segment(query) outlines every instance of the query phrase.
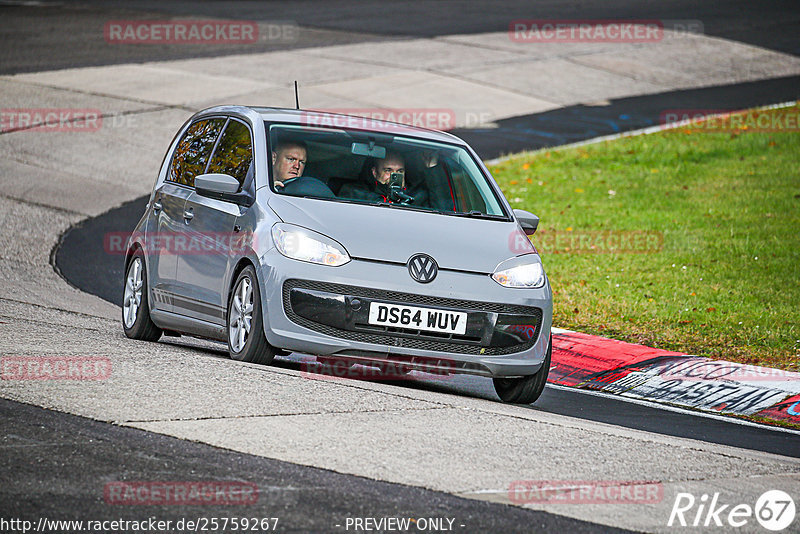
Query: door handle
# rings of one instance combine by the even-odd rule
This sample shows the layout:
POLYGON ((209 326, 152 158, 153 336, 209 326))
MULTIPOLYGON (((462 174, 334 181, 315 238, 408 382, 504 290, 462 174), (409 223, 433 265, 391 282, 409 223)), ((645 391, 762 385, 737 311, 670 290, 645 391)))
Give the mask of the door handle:
POLYGON ((157 213, 162 209, 162 204, 160 198, 153 203, 153 210, 156 214, 157 213))
POLYGON ((183 216, 186 221, 188 221, 192 219, 194 215, 193 216, 193 212, 190 208, 189 210, 185 210, 183 216))

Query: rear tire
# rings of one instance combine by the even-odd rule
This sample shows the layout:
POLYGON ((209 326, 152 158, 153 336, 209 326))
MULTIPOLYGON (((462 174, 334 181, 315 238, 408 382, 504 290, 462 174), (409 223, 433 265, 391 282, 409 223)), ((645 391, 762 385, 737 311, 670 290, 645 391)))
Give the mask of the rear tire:
POLYGON ((150 316, 147 276, 143 252, 137 248, 126 268, 125 283, 122 306, 122 323, 125 335, 129 338, 147 341, 156 341, 162 336, 162 330, 153 323, 150 316))
POLYGON ((267 365, 274 359, 275 349, 269 345, 264 334, 262 312, 259 287, 254 268, 249 265, 241 271, 236 280, 233 291, 229 294, 227 313, 227 338, 230 357, 235 360, 267 365))
POLYGON ((493 379, 494 386, 497 394, 503 402, 518 404, 530 404, 536 401, 540 396, 544 389, 549 372, 551 360, 552 348, 552 335, 551 335, 545 359, 539 371, 535 374, 518 378, 509 378, 497 377, 493 379))

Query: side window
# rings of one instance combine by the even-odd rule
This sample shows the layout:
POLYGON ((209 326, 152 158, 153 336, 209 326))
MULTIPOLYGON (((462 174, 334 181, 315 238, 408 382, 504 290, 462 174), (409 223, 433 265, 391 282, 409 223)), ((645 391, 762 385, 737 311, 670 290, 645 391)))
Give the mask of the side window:
POLYGON ((194 187, 194 177, 203 173, 211 151, 218 136, 225 122, 223 118, 218 119, 202 120, 191 125, 180 141, 174 155, 167 180, 194 187))
POLYGON ((252 138, 249 128, 244 124, 234 120, 230 120, 216 148, 207 172, 212 173, 223 173, 232 176, 238 180, 241 188, 253 158, 252 138))

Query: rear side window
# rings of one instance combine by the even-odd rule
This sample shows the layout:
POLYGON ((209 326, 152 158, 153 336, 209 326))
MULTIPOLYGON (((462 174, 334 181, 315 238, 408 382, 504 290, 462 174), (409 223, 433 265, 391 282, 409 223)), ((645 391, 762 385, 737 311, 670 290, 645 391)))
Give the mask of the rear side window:
POLYGON ((192 187, 194 186, 194 178, 198 175, 203 174, 211 152, 225 122, 224 118, 200 120, 191 125, 180 141, 174 155, 167 180, 192 187))
POLYGON ((212 173, 225 173, 237 179, 241 187, 244 181, 253 158, 252 136, 248 127, 244 124, 234 120, 230 120, 216 148, 207 172, 212 173))

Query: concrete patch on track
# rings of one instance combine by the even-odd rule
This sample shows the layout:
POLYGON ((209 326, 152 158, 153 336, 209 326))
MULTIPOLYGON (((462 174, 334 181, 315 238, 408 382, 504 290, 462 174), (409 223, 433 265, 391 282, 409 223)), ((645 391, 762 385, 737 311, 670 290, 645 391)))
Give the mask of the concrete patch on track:
POLYGON ((800 373, 742 364, 666 351, 575 332, 562 332, 554 335, 553 361, 549 381, 555 384, 598 391, 687 407, 709 412, 741 416, 754 416, 800 424, 800 373))

